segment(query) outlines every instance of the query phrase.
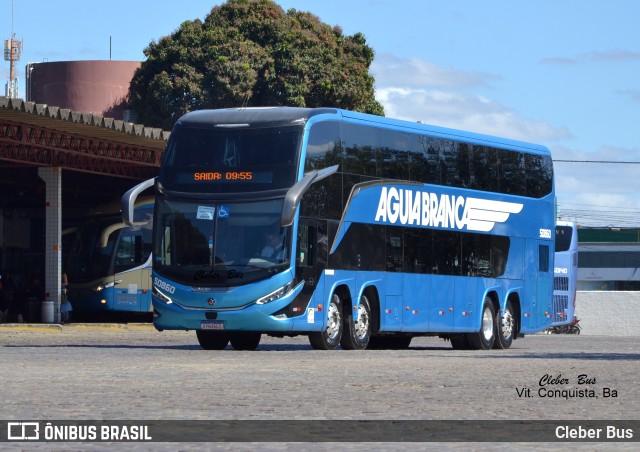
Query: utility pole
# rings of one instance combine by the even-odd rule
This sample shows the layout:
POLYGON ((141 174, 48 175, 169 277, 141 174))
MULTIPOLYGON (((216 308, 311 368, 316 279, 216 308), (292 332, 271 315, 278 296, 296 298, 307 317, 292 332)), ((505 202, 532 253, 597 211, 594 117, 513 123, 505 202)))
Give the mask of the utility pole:
POLYGON ((20 60, 20 56, 22 51, 22 41, 15 38, 15 33, 13 33, 13 1, 12 4, 12 30, 11 38, 4 41, 4 60, 10 62, 10 74, 9 81, 6 85, 5 93, 6 97, 13 98, 18 98, 18 81, 15 69, 16 63, 20 60))

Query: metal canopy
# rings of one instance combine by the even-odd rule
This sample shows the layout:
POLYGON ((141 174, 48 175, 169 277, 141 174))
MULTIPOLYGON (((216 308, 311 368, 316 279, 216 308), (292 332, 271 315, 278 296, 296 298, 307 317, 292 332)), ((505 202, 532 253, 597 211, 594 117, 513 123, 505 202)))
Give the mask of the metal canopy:
POLYGON ((91 114, 72 111, 68 109, 4 97, 0 97, 0 161, 9 162, 20 165, 55 166, 75 171, 139 180, 153 177, 157 174, 161 158, 169 133, 158 128, 152 128, 91 114))

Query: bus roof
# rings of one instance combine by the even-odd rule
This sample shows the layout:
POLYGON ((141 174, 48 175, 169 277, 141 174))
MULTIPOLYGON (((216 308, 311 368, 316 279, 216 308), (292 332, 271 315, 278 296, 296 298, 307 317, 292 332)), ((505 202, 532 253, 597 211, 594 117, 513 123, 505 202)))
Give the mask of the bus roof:
POLYGON ((345 119, 360 123, 369 123, 399 129, 403 129, 407 132, 420 133, 447 139, 504 147, 508 147, 544 155, 550 155, 550 151, 544 146, 532 143, 488 135, 431 125, 420 122, 413 122, 374 115, 333 108, 272 107, 249 107, 209 110, 198 110, 185 114, 176 123, 199 127, 273 127, 297 124, 304 124, 313 117, 321 115, 333 116, 337 119, 345 119))
POLYGON ((186 114, 179 119, 176 123, 202 127, 206 126, 213 127, 241 127, 245 126, 260 127, 273 127, 296 124, 302 125, 310 118, 322 114, 329 114, 336 115, 339 110, 330 108, 273 107, 250 107, 246 108, 236 108, 209 110, 198 110, 186 114))

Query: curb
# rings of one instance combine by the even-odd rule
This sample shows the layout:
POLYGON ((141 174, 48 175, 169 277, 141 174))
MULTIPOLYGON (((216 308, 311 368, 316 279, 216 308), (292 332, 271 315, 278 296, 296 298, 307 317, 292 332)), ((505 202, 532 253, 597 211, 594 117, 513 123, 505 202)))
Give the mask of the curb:
POLYGON ((4 330, 17 331, 38 331, 60 333, 62 330, 62 326, 58 324, 39 324, 17 323, 11 324, 0 324, 0 331, 4 330))
POLYGON ((54 324, 49 324, 11 323, 6 324, 0 324, 0 332, 4 330, 15 331, 34 331, 59 333, 65 330, 115 330, 126 331, 155 330, 153 324, 136 323, 128 324, 89 323, 54 324))

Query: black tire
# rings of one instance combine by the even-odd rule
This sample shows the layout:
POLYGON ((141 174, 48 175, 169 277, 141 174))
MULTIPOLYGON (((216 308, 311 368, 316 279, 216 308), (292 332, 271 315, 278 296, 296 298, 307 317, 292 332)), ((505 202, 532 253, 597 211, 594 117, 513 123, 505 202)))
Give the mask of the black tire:
POLYGON ((313 332, 309 334, 309 340, 312 347, 317 350, 334 350, 340 343, 343 332, 343 325, 342 302, 339 296, 335 292, 332 296, 327 313, 327 323, 324 329, 319 332, 313 332))
POLYGON ((224 332, 214 331, 196 330, 196 334, 198 341, 203 349, 208 350, 221 350, 225 349, 230 339, 229 334, 224 332))
POLYGON ((345 325, 343 334, 340 343, 342 347, 347 350, 364 350, 367 346, 371 337, 372 323, 371 309, 369 302, 366 296, 362 294, 358 308, 358 320, 354 322, 353 310, 349 309, 344 321, 345 325))
POLYGON ((251 351, 256 350, 260 342, 261 338, 261 333, 249 332, 238 332, 230 334, 230 340, 232 347, 236 350, 246 350, 251 351))
POLYGON ((516 320, 514 316, 514 312, 513 307, 510 301, 507 301, 504 311, 501 315, 496 315, 496 338, 493 347, 497 349, 509 349, 513 342, 516 329, 516 320))
POLYGON ((486 297, 483 305, 480 329, 477 333, 468 333, 466 337, 471 349, 478 350, 488 350, 492 348, 496 338, 496 315, 492 300, 488 297, 486 297))

